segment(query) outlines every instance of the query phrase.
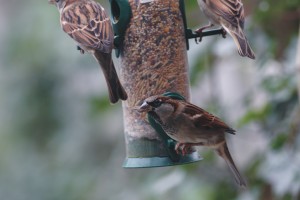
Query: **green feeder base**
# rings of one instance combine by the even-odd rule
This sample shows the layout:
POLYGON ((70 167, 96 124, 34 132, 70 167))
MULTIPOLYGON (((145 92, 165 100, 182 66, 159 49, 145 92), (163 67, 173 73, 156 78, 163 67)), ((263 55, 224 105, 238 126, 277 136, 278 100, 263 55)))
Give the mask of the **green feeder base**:
POLYGON ((177 165, 187 164, 195 162, 202 160, 202 158, 198 155, 197 151, 192 153, 184 156, 180 156, 179 160, 175 162, 170 159, 170 157, 159 157, 139 158, 128 158, 124 161, 123 166, 125 168, 146 168, 159 167, 163 167, 177 165))
POLYGON ((174 147, 174 143, 170 140, 168 140, 165 147, 162 142, 158 140, 151 140, 143 138, 136 139, 129 137, 127 139, 127 156, 123 164, 123 168, 143 168, 160 167, 185 164, 196 162, 203 159, 198 155, 198 152, 193 149, 193 152, 185 155, 176 154, 174 147))

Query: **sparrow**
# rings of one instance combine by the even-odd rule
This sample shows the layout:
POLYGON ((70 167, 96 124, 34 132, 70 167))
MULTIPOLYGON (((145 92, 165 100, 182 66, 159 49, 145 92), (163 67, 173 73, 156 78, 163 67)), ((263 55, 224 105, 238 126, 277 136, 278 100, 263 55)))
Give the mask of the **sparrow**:
POLYGON ((244 8, 241 0, 197 0, 200 7, 203 12, 208 18, 210 20, 209 24, 195 31, 200 35, 204 29, 211 27, 215 25, 221 25, 223 29, 231 35, 238 49, 238 53, 242 56, 246 56, 252 59, 256 59, 254 53, 252 50, 244 33, 244 8))
POLYGON ((111 103, 116 103, 119 99, 123 100, 127 100, 127 94, 120 82, 112 58, 112 54, 114 35, 111 22, 104 9, 100 4, 92 0, 49 0, 49 4, 54 4, 58 8, 60 15, 60 23, 63 30, 66 33, 77 42, 78 48, 82 54, 86 51, 92 54, 100 65, 104 74, 109 92, 109 98, 111 103))
POLYGON ((231 128, 217 117, 197 106, 183 100, 171 99, 173 98, 158 95, 149 97, 143 101, 142 105, 136 108, 139 113, 147 113, 160 125, 167 135, 177 142, 175 149, 177 153, 185 154, 193 146, 205 146, 214 149, 226 162, 234 176, 235 180, 239 186, 246 187, 246 182, 239 172, 234 162, 228 149, 225 137, 225 133, 235 134, 235 130, 231 128))

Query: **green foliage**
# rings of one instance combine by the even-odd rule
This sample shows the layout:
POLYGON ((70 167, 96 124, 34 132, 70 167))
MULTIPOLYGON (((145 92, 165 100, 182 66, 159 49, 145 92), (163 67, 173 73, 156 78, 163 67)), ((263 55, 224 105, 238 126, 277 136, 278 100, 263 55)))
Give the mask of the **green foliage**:
POLYGON ((106 96, 102 97, 98 97, 99 96, 95 97, 91 97, 90 100, 90 104, 89 102, 90 107, 90 111, 92 114, 93 115, 97 114, 102 113, 108 112, 111 108, 111 105, 109 101, 106 96))
POLYGON ((299 9, 300 5, 299 0, 277 1, 275 2, 271 0, 265 0, 259 2, 258 7, 253 17, 256 23, 260 25, 260 26, 265 32, 272 40, 272 44, 269 50, 272 51, 276 58, 281 59, 284 53, 284 50, 287 46, 291 40, 296 35, 298 28, 300 17, 299 9), (280 24, 280 26, 277 25, 280 24))
MULTIPOLYGON (((193 68, 190 71, 190 79, 191 85, 195 85, 197 82, 201 77, 201 75, 204 75, 207 71, 208 70, 207 66, 211 66, 212 65, 215 58, 214 58, 213 54, 205 54, 207 55, 203 58, 202 56, 197 57, 196 61, 193 68)), ((211 51, 212 50, 208 48, 207 51, 211 51)))
POLYGON ((259 109, 254 110, 250 110, 239 120, 238 124, 239 126, 243 126, 249 123, 254 121, 258 121, 263 123, 266 118, 270 115, 271 107, 271 106, 272 105, 268 104, 259 109))
POLYGON ((212 194, 211 199, 214 200, 218 200, 222 199, 227 200, 235 199, 237 195, 235 189, 231 188, 233 187, 227 184, 229 183, 225 182, 223 182, 219 183, 216 187, 218 188, 218 191, 213 193, 212 194))
POLYGON ((198 7, 198 5, 197 1, 186 1, 184 2, 185 4, 186 10, 188 10, 189 11, 194 9, 198 7))
POLYGON ((282 133, 282 134, 277 135, 277 137, 276 137, 272 140, 271 147, 271 148, 275 150, 279 150, 284 146, 288 139, 288 136, 287 135, 282 133))
POLYGON ((248 178, 248 185, 252 185, 256 187, 261 187, 264 183, 263 181, 258 175, 261 165, 261 164, 263 160, 263 156, 262 155, 258 155, 254 157, 253 160, 248 167, 246 174, 248 178))

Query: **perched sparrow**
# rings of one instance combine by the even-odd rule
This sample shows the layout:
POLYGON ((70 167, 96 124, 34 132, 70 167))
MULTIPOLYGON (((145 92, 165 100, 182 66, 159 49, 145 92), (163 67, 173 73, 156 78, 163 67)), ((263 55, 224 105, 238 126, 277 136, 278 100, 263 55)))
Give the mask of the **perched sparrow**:
POLYGON ((172 98, 164 96, 153 96, 144 100, 143 104, 139 107, 138 111, 142 113, 146 112, 161 126, 168 136, 177 141, 175 149, 178 152, 185 154, 190 147, 199 145, 213 148, 226 162, 231 170, 238 185, 246 187, 246 183, 236 167, 228 149, 225 138, 225 133, 235 134, 235 131, 215 116, 200 108, 192 104, 185 101, 172 99, 172 98))
POLYGON ((119 80, 113 63, 111 54, 113 47, 114 34, 112 28, 110 20, 102 6, 94 1, 90 0, 49 0, 49 3, 56 5, 60 13, 60 22, 63 30, 78 43, 78 48, 82 54, 86 51, 92 54, 101 66, 105 77, 109 92, 109 98, 112 103, 116 103, 120 99, 125 100, 127 99, 127 95, 119 80))
POLYGON ((244 8, 241 0, 198 0, 198 4, 206 16, 208 17, 210 21, 209 25, 203 27, 195 31, 201 35, 201 34, 204 29, 214 26, 214 24, 222 26, 232 37, 238 49, 238 53, 242 56, 246 56, 252 59, 255 59, 255 56, 251 48, 243 31, 244 27, 244 8))

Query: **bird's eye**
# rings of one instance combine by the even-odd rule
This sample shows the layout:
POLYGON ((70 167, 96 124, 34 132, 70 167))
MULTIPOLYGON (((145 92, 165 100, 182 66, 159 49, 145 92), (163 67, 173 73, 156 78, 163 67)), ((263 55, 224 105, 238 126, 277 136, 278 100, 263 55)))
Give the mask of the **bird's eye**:
POLYGON ((54 0, 58 3, 60 0, 54 0))
POLYGON ((162 104, 162 101, 159 99, 157 99, 153 101, 148 103, 150 105, 153 107, 157 108, 158 107, 162 104))

